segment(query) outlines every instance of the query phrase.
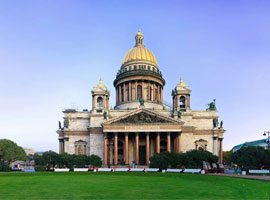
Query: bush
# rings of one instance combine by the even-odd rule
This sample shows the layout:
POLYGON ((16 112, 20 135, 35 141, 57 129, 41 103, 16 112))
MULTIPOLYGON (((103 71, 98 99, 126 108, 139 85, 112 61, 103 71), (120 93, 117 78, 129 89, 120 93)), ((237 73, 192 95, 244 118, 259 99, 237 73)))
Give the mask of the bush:
POLYGON ((214 163, 218 162, 218 157, 212 154, 211 152, 205 151, 191 150, 193 151, 190 151, 186 152, 187 159, 187 163, 185 165, 186 168, 202 168, 202 165, 203 161, 206 161, 210 163, 214 163))
POLYGON ((0 161, 0 172, 7 172, 11 171, 11 170, 10 166, 6 163, 2 161, 0 161))
POLYGON ((55 152, 51 151, 46 151, 48 152, 44 152, 42 156, 40 156, 36 154, 34 156, 35 163, 38 168, 42 167, 49 168, 59 167, 60 168, 66 167, 67 168, 76 168, 74 167, 81 168, 88 167, 89 165, 93 165, 93 167, 101 167, 102 163, 102 161, 100 157, 96 155, 87 156, 85 155, 77 155, 73 154, 73 155, 65 153, 59 154, 55 152))
POLYGON ((46 166, 36 165, 35 167, 35 171, 46 171, 46 166))
POLYGON ((150 167, 155 168, 159 168, 161 170, 169 168, 177 168, 182 165, 182 161, 180 164, 179 162, 179 160, 180 162, 182 157, 180 155, 182 154, 178 154, 174 152, 161 152, 160 154, 156 154, 150 158, 150 167))
POLYGON ((150 167, 154 168, 158 168, 161 170, 169 168, 202 168, 202 164, 204 160, 205 161, 212 163, 216 163, 218 161, 218 157, 207 151, 200 151, 194 150, 186 153, 176 154, 178 153, 172 152, 163 152, 159 154, 156 154, 150 158, 150 167))
POLYGON ((89 156, 89 162, 90 160, 89 164, 90 164, 94 167, 101 167, 102 165, 102 161, 100 157, 96 155, 92 154, 94 155, 89 156))
POLYGON ((167 169, 169 164, 169 155, 168 155, 164 153, 159 153, 161 154, 156 154, 150 158, 150 167, 153 168, 159 168, 160 170, 165 169, 167 169))

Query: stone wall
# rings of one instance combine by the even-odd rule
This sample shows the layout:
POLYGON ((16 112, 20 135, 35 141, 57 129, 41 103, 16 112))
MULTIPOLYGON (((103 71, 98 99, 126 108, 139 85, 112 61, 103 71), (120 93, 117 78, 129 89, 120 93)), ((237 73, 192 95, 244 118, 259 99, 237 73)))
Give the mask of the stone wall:
POLYGON ((70 135, 68 138, 68 140, 65 140, 64 145, 65 152, 71 154, 75 154, 75 145, 74 143, 79 140, 82 140, 87 142, 86 149, 86 154, 89 155, 90 153, 90 140, 89 136, 77 135, 79 136, 70 135))
POLYGON ((103 161, 104 155, 104 138, 103 134, 90 134, 90 155, 94 154, 97 155, 102 158, 103 161))

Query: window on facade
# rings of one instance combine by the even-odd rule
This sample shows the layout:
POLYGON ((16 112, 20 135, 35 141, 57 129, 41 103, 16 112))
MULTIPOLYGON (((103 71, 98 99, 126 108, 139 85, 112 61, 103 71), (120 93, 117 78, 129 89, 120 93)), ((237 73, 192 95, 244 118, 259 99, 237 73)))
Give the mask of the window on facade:
POLYGON ((150 70, 150 66, 148 66, 148 70, 150 70))
POLYGON ((103 107, 103 98, 102 97, 98 97, 97 100, 97 106, 99 107, 103 107))
POLYGON ((131 71, 131 66, 129 66, 129 71, 131 71))
POLYGON ((121 102, 125 101, 124 100, 124 90, 122 85, 121 90, 121 102))
POLYGON ((76 141, 75 144, 75 154, 78 155, 86 155, 86 145, 87 143, 85 141, 79 140, 80 141, 76 141))
POLYGON ((197 149, 200 151, 205 151, 204 147, 201 146, 197 149))
POLYGON ((135 64, 134 66, 134 70, 137 70, 137 66, 135 64))
POLYGON ((156 87, 155 92, 155 99, 157 102, 158 98, 158 89, 156 87))
POLYGON ((142 97, 142 86, 138 85, 137 88, 137 99, 143 98, 142 97))
POLYGON ((127 85, 126 92, 126 98, 128 102, 129 100, 129 87, 127 85))
POLYGON ((185 108, 186 107, 185 104, 185 98, 186 97, 182 96, 180 98, 180 108, 185 108))
POLYGON ((148 99, 152 100, 152 87, 150 87, 150 98, 148 99))

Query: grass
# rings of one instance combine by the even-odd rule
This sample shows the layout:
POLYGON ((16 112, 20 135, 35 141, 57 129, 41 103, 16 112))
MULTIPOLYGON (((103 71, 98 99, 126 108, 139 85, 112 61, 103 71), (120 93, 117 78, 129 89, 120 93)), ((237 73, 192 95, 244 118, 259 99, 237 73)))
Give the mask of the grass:
POLYGON ((114 173, 98 172, 100 173, 88 172, 61 172, 57 173, 49 172, 37 172, 35 173, 0 173, 0 199, 98 199, 102 198, 109 199, 270 199, 270 182, 264 182, 256 180, 251 180, 236 178, 216 176, 185 174, 139 173, 124 172, 114 173))

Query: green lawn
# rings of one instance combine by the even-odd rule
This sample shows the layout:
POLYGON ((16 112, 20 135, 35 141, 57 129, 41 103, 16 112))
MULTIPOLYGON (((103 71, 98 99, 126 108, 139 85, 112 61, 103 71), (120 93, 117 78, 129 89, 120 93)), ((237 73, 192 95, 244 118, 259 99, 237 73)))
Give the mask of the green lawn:
POLYGON ((90 199, 97 199, 101 198, 112 199, 119 199, 123 198, 128 199, 270 199, 270 182, 266 182, 254 180, 216 176, 185 174, 139 173, 117 172, 119 173, 69 172, 61 172, 57 173, 53 172, 37 172, 35 173, 0 173, 0 199, 90 199))

